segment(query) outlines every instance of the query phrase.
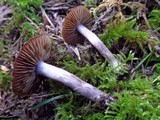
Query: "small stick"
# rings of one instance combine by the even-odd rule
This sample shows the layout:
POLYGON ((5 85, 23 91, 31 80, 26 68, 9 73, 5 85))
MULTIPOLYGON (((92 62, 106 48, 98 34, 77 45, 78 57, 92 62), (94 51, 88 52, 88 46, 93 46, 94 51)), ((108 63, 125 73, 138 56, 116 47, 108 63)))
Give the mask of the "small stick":
POLYGON ((153 37, 154 36, 157 40, 158 39, 154 33, 148 21, 145 13, 142 14, 142 15, 149 29, 149 31, 153 37))
POLYGON ((30 23, 36 27, 36 29, 40 30, 38 26, 34 21, 33 23, 33 19, 32 21, 28 16, 25 16, 26 19, 30 22, 32 22, 30 23))
POLYGON ((55 29, 55 27, 51 21, 43 8, 41 6, 42 15, 45 16, 51 26, 55 29))
POLYGON ((61 6, 60 7, 48 8, 45 9, 47 10, 51 10, 55 11, 56 10, 60 10, 65 9, 65 10, 69 9, 69 7, 65 7, 61 6))

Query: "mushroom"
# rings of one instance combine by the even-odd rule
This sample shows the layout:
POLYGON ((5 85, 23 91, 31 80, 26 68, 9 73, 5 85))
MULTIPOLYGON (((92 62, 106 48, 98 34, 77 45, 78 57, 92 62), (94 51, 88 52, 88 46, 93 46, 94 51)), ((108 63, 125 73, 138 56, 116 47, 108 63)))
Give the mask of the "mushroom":
POLYGON ((77 50, 73 49, 74 48, 76 48, 76 45, 79 43, 83 43, 85 38, 87 38, 90 43, 96 48, 105 59, 115 67, 119 66, 118 65, 118 61, 110 51, 104 44, 94 33, 89 30, 91 27, 92 19, 88 9, 83 6, 79 6, 74 8, 73 8, 66 17, 63 24, 62 33, 63 38, 66 43, 70 46, 72 46, 72 51, 73 50, 76 54, 77 52, 77 50))
POLYGON ((73 90, 90 99, 94 101, 104 100, 105 103, 109 101, 112 101, 112 98, 110 97, 105 93, 101 91, 95 87, 83 81, 79 78, 72 74, 62 69, 52 65, 46 63, 45 61, 50 57, 51 43, 51 42, 47 35, 43 34, 31 39, 25 43, 20 52, 14 63, 13 75, 12 86, 14 93, 20 96, 27 95, 31 94, 33 90, 37 87, 40 82, 39 74, 40 75, 50 78, 54 81, 57 81, 69 87, 73 90))

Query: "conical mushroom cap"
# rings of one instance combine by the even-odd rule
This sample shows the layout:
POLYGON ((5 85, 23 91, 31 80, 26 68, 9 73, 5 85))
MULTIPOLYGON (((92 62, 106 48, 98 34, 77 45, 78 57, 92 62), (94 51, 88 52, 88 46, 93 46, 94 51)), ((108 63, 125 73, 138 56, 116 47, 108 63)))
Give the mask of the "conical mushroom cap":
POLYGON ((89 29, 91 27, 92 19, 88 9, 86 7, 82 6, 78 6, 78 7, 73 8, 66 17, 63 24, 62 33, 63 38, 66 43, 73 46, 76 46, 77 43, 81 43, 80 44, 84 42, 84 36, 80 34, 77 30, 77 26, 80 24, 81 24, 88 28, 89 29))
POLYGON ((15 62, 14 61, 13 78, 12 83, 13 91, 18 95, 26 95, 31 93, 34 88, 35 90, 35 88, 39 82, 40 79, 39 78, 37 73, 36 72, 36 66, 39 61, 43 61, 47 60, 50 56, 51 44, 51 42, 47 35, 45 35, 43 34, 31 39, 25 43, 20 52, 15 62))

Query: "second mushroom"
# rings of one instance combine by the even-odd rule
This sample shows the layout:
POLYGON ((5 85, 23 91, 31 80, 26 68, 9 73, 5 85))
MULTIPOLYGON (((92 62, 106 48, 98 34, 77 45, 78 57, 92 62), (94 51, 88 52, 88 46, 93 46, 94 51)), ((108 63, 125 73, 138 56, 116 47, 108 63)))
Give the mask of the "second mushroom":
POLYGON ((118 62, 118 61, 111 52, 98 37, 94 33, 89 30, 91 27, 92 19, 88 9, 83 6, 80 6, 73 8, 66 17, 63 24, 62 33, 63 38, 66 43, 72 47, 75 48, 78 43, 83 43, 85 38, 89 39, 88 40, 99 52, 113 67, 117 67, 119 63, 118 62))

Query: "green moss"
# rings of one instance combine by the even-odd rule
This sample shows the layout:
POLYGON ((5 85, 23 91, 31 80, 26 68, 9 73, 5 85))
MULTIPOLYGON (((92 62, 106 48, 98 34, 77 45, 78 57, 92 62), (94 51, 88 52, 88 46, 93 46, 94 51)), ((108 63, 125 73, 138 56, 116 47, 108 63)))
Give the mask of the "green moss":
POLYGON ((125 40, 127 40, 131 42, 134 42, 140 45, 141 45, 141 43, 146 41, 148 37, 148 33, 147 32, 143 32, 135 29, 134 26, 136 22, 136 19, 135 19, 128 21, 124 23, 122 23, 115 25, 111 23, 109 26, 109 28, 106 28, 108 29, 104 31, 104 33, 99 35, 100 39, 108 46, 111 47, 114 41, 115 42, 119 42, 117 41, 121 38, 125 38, 125 40))
POLYGON ((151 11, 150 15, 149 22, 153 30, 156 31, 160 30, 160 10, 159 9, 155 9, 151 11))
POLYGON ((13 10, 13 15, 11 20, 7 21, 8 23, 6 27, 5 28, 4 32, 5 34, 9 34, 11 30, 18 29, 21 31, 21 36, 22 36, 24 41, 25 41, 32 37, 37 33, 37 29, 36 28, 31 22, 27 20, 27 17, 32 20, 35 24, 39 25, 41 21, 40 14, 39 12, 38 14, 38 10, 40 10, 40 6, 42 5, 43 1, 43 0, 25 0, 5 0, 2 2, 6 2, 13 10))
POLYGON ((11 79, 12 79, 11 75, 9 75, 5 73, 0 72, 0 88, 4 90, 10 89, 9 88, 11 83, 11 79))
POLYGON ((85 6, 90 7, 88 8, 96 7, 97 0, 85 0, 85 6))

